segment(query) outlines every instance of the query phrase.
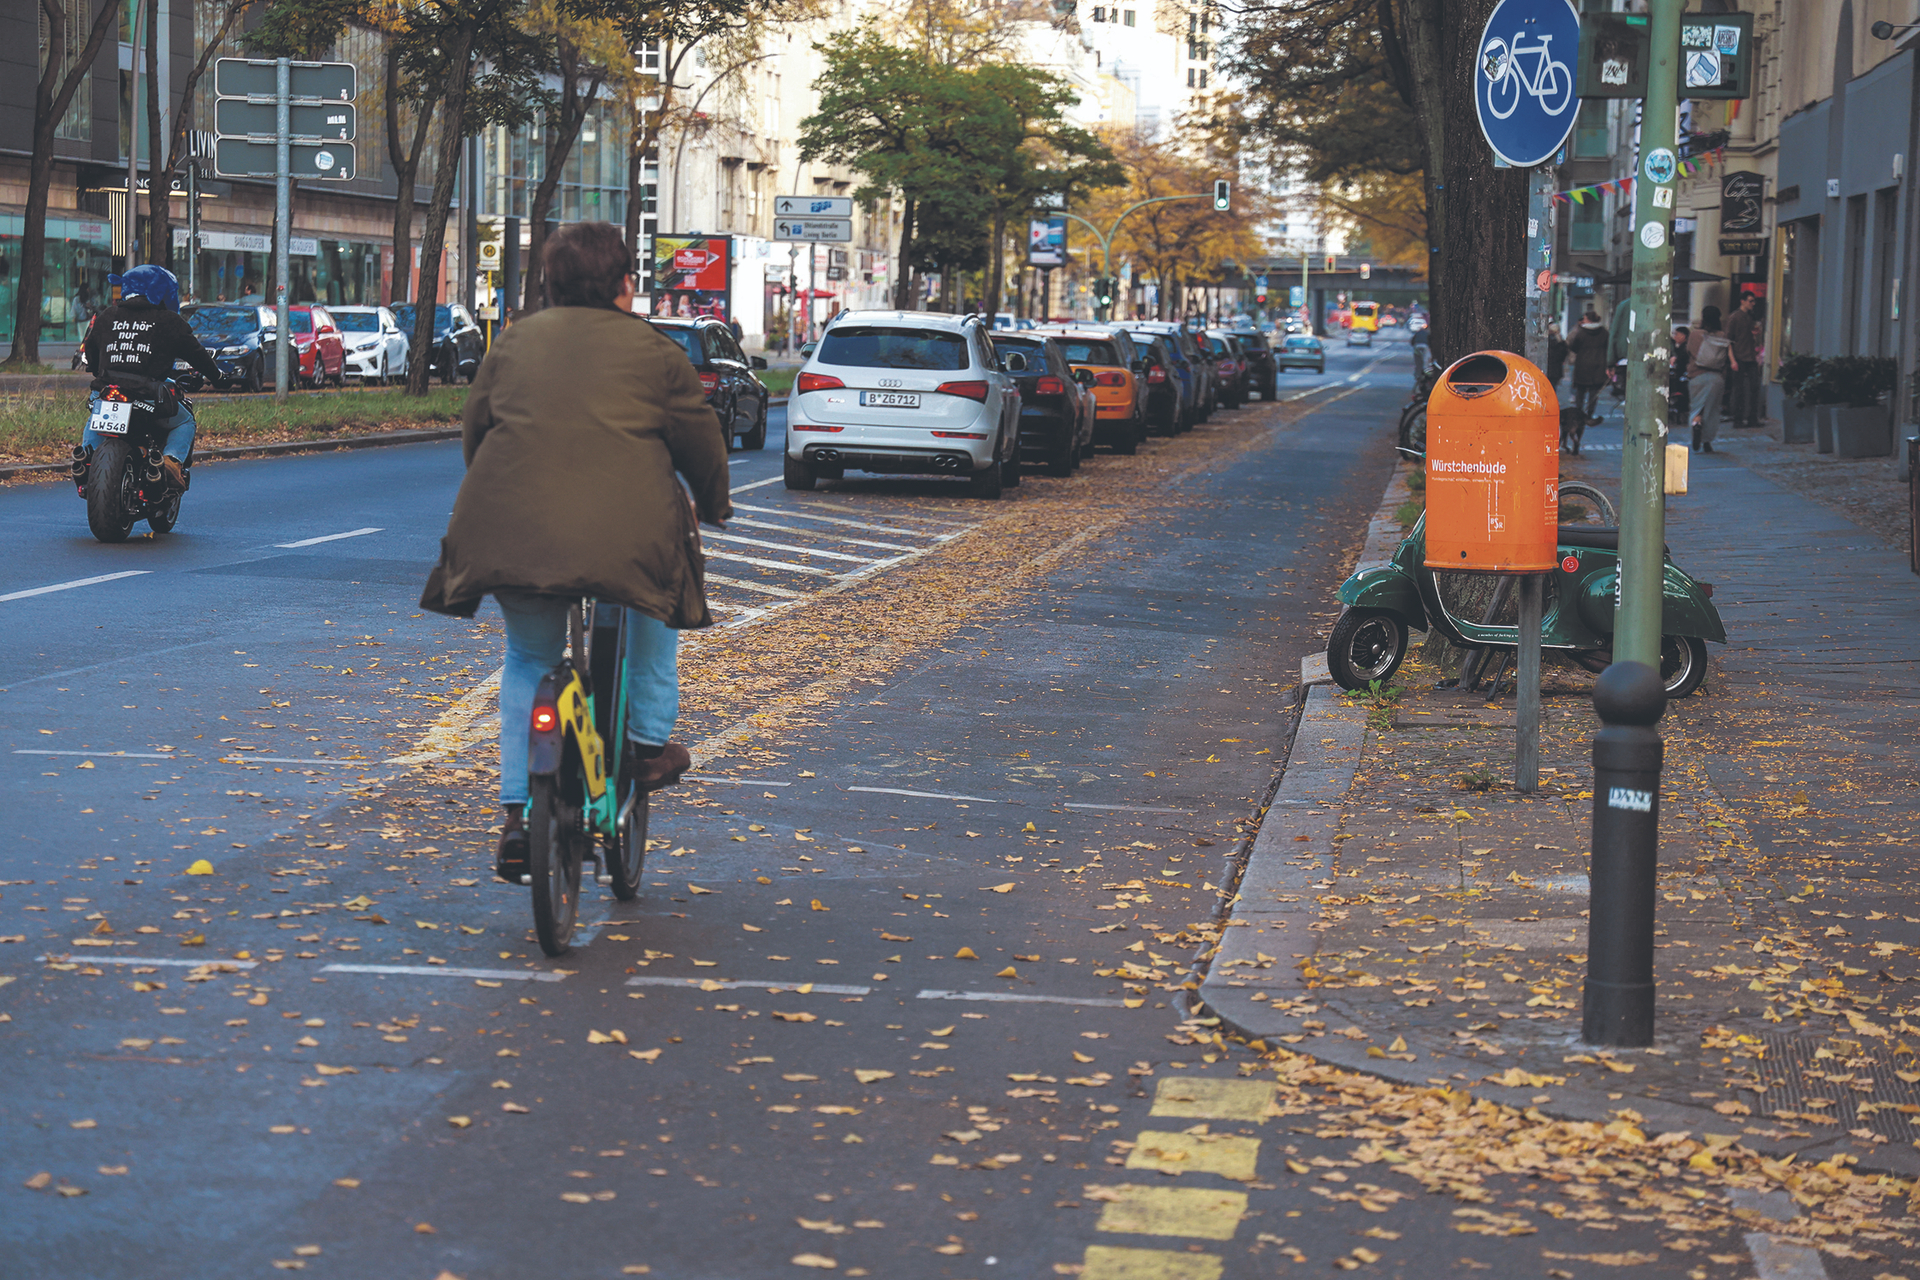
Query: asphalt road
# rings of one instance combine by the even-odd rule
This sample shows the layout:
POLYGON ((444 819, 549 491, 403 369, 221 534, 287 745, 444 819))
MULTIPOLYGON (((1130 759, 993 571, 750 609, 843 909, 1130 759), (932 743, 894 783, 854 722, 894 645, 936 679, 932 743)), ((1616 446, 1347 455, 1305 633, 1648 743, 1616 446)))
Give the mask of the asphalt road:
MULTIPOLYGON (((93 543, 69 485, 1 491, 0 762, 12 837, 0 850, 0 1047, 12 1080, 0 1107, 0 1271, 19 1277, 438 1276, 904 1276, 1254 1277, 1371 1248, 1368 1275, 1539 1274, 1541 1248, 1593 1249, 1572 1222, 1524 1239, 1456 1234, 1452 1204, 1351 1161, 1352 1143, 1268 1113, 1271 1084, 1183 1020, 1189 924, 1206 923, 1286 748, 1300 656, 1321 647, 1343 558, 1355 551, 1391 468, 1391 428, 1408 380, 1400 346, 1333 354, 1327 377, 1284 376, 1291 426, 1259 404, 1146 450, 1179 462, 1159 507, 1110 513, 1104 532, 1045 569, 1035 588, 819 710, 781 752, 710 747, 703 777, 655 801, 647 894, 631 905, 590 894, 582 944, 556 964, 530 944, 526 892, 490 882, 485 750, 421 772, 387 764, 498 666, 497 629, 422 615, 414 605, 461 474, 458 445, 425 445, 201 467, 176 534, 107 548, 93 543), (1307 1193, 1346 1167, 1360 1196, 1307 1193)), ((860 478, 804 496, 780 489, 780 420, 766 452, 734 457, 735 541, 708 540, 723 625, 804 616, 831 653, 838 591, 950 554, 988 512, 932 482, 860 478)), ((1135 461, 1102 456, 1069 481, 1029 479, 1018 502, 1098 485, 1135 461)), ((1657 1250, 1648 1227, 1626 1225, 1600 1243, 1657 1250)))

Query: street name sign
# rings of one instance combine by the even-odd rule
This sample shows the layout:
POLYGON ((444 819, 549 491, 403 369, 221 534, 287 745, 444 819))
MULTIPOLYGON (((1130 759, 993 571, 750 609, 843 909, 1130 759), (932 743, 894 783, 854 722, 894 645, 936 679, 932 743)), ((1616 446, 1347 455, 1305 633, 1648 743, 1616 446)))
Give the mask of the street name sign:
POLYGON ((1484 26, 1472 75, 1477 115, 1484 136, 1498 159, 1515 168, 1530 168, 1549 161, 1569 137, 1578 113, 1574 69, 1579 60, 1580 20, 1570 0, 1500 0, 1484 26))
MULTIPOLYGON (((289 137, 296 140, 309 139, 347 142, 356 137, 356 112, 352 102, 320 103, 297 103, 289 105, 289 137)), ((218 98, 216 102, 216 132, 223 136, 273 137, 276 131, 276 103, 236 98, 218 98)))
POLYGON ((852 236, 852 226, 850 218, 777 218, 774 225, 774 241, 838 243, 850 242, 852 236))
MULTIPOLYGON (((350 62, 290 62, 290 100, 311 100, 352 101, 357 91, 356 67, 350 62)), ((216 93, 222 97, 252 97, 272 100, 277 93, 276 64, 273 59, 249 59, 221 58, 216 61, 216 93)))
MULTIPOLYGON (((324 143, 296 140, 289 145, 289 172, 290 177, 345 181, 355 178, 355 146, 351 143, 324 143)), ((265 140, 220 136, 215 142, 215 169, 220 177, 271 178, 277 175, 276 145, 270 138, 265 140)))
POLYGON ((851 197, 798 196, 780 196, 775 198, 775 215, 780 218, 819 219, 850 219, 853 215, 853 201, 851 197))

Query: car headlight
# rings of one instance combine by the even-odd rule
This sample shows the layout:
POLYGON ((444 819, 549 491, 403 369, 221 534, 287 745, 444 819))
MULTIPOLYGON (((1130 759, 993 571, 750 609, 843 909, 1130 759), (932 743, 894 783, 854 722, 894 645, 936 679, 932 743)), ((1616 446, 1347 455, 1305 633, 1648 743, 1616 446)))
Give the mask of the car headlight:
POLYGON ((242 346, 229 346, 220 348, 218 355, 223 358, 237 358, 248 354, 249 348, 242 346))

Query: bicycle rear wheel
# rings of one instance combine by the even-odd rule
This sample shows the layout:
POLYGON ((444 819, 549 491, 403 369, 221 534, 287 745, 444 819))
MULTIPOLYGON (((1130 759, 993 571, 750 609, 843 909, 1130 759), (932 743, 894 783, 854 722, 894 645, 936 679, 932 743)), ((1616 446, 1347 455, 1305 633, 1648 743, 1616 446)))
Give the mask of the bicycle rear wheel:
POLYGON ((633 781, 623 782, 617 798, 625 819, 607 850, 606 864, 614 896, 621 901, 631 901, 639 895, 649 828, 649 793, 633 781))
POLYGON ((582 858, 571 818, 553 776, 532 776, 525 820, 529 838, 529 865, 536 932, 542 951, 550 957, 567 953, 577 915, 582 858))

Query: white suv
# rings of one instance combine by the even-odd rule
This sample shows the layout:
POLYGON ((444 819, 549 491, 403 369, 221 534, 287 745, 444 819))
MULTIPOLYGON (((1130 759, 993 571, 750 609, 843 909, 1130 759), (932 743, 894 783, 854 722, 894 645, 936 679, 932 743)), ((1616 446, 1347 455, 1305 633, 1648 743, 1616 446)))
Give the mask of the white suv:
POLYGON ((995 354, 981 318, 922 312, 849 311, 835 317, 798 375, 788 404, 785 486, 794 490, 811 490, 818 479, 841 477, 847 469, 896 474, 942 474, 968 477, 975 497, 995 498, 1019 481, 1019 391, 995 354))

